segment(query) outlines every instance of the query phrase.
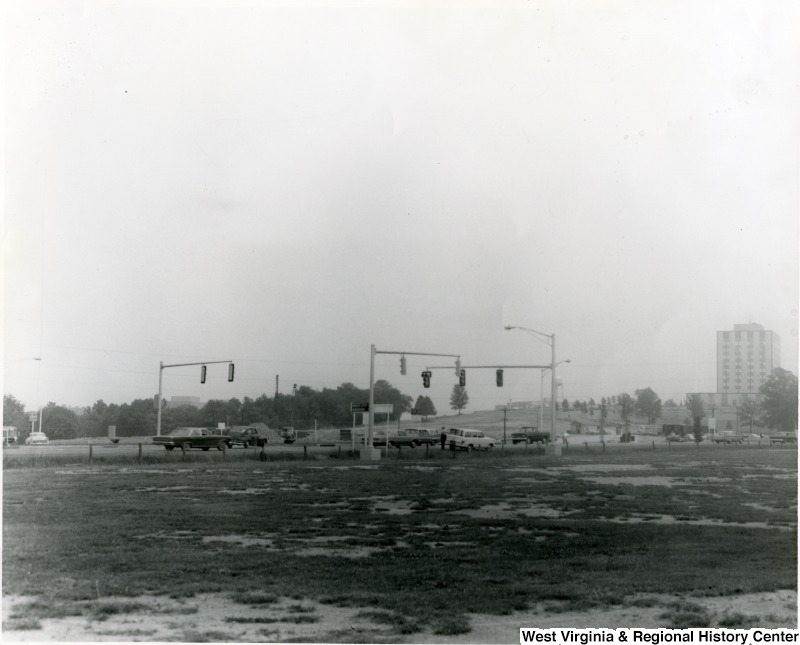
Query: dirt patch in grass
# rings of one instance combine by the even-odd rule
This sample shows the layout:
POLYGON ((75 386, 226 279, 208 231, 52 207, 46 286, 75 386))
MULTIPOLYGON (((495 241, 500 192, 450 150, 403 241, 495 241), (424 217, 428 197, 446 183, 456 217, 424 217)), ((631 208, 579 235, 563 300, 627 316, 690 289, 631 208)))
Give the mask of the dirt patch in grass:
POLYGON ((9 641, 124 641, 137 640, 160 641, 203 641, 264 642, 262 630, 268 623, 272 641, 328 642, 327 633, 338 631, 345 633, 356 629, 384 635, 391 633, 391 626, 384 620, 373 620, 370 614, 355 608, 338 607, 288 598, 277 598, 264 602, 241 604, 240 599, 223 594, 203 594, 184 601, 146 596, 126 600, 129 611, 106 614, 101 619, 94 615, 40 619, 38 628, 17 628, 25 618, 17 614, 29 599, 12 596, 3 596, 3 639, 9 641), (152 607, 154 611, 143 611, 142 606, 152 607))

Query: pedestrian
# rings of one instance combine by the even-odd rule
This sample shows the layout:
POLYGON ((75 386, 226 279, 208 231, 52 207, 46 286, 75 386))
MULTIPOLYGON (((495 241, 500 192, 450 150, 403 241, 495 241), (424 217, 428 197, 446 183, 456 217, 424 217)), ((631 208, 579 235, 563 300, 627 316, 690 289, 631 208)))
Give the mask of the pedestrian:
POLYGON ((447 436, 445 431, 445 427, 443 425, 440 437, 441 449, 442 450, 446 449, 445 448, 446 438, 447 436))

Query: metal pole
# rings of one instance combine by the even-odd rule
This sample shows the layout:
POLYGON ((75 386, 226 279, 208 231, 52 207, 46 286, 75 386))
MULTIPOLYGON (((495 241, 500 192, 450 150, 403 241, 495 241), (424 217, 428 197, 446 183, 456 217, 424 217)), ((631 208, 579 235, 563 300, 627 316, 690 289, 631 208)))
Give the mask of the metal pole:
POLYGON ((556 400, 557 396, 556 385, 556 335, 552 333, 551 340, 552 357, 551 364, 551 398, 552 396, 551 405, 552 416, 551 423, 551 441, 554 441, 556 437, 555 428, 556 430, 556 400))
POLYGON ((162 379, 164 366, 163 361, 160 361, 159 370, 159 385, 157 403, 157 419, 156 436, 160 436, 161 424, 161 408, 162 386, 162 379))
POLYGON ((369 388, 369 398, 367 448, 373 449, 373 437, 374 415, 374 366, 376 351, 375 345, 373 343, 370 350, 370 365, 369 388))
MULTIPOLYGON (((543 380, 546 370, 541 370, 540 375, 540 389, 539 412, 539 425, 538 429, 540 432, 543 431, 543 380)), ((555 439, 551 436, 551 440, 555 439)))

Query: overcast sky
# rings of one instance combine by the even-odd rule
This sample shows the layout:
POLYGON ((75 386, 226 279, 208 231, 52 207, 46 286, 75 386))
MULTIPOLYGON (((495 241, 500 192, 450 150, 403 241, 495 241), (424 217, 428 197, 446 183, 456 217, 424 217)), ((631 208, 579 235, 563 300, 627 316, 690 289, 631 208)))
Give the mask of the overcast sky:
MULTIPOLYGON (((371 343, 379 350, 459 354, 464 365, 549 364, 549 345, 506 324, 554 334, 565 397, 582 400, 652 387, 664 400, 716 389, 716 331, 753 321, 781 335, 783 366, 797 374, 800 43, 796 37, 800 6, 790 0, 441 2, 42 2, 6 2, 5 38, 4 389, 31 408, 50 402, 82 406, 152 397, 158 390, 159 363, 234 360, 237 379, 228 384, 224 365, 209 366, 209 381, 201 386, 198 367, 164 370, 164 396, 253 397, 302 384, 319 390, 346 382, 368 387, 371 343)), ((409 395, 429 394, 441 413, 446 412, 455 373, 436 369, 428 391, 418 375, 426 366, 451 365, 453 360, 408 356, 408 376, 400 376, 398 356, 378 355, 375 373, 409 395)), ((504 388, 496 388, 493 369, 467 372, 468 411, 539 397, 539 370, 506 370, 504 388)))

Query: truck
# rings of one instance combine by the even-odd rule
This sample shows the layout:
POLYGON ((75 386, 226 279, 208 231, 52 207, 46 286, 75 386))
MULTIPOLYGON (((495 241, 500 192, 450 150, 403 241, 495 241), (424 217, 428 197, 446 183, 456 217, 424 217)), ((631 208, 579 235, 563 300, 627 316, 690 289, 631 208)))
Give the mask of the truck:
POLYGON ((520 431, 511 433, 511 439, 513 444, 522 443, 532 444, 535 443, 541 443, 546 444, 551 442, 550 432, 546 431, 539 431, 535 426, 525 426, 520 428, 520 431))

